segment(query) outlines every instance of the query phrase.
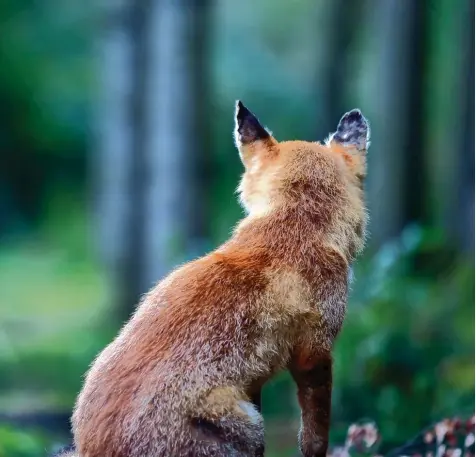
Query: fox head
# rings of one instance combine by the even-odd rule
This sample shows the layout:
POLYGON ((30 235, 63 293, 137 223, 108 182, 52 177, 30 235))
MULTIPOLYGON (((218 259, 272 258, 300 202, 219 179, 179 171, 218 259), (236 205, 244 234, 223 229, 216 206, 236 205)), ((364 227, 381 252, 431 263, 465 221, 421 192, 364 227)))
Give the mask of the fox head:
POLYGON ((317 227, 329 241, 339 245, 350 244, 345 241, 352 237, 351 248, 346 249, 351 257, 363 247, 367 218, 364 201, 363 185, 367 167, 366 158, 370 135, 368 122, 359 110, 355 109, 344 114, 338 123, 336 130, 323 143, 303 141, 277 141, 272 134, 241 101, 237 101, 235 115, 235 142, 245 169, 238 189, 242 205, 251 217, 260 217, 274 211, 294 211, 314 222, 317 227))

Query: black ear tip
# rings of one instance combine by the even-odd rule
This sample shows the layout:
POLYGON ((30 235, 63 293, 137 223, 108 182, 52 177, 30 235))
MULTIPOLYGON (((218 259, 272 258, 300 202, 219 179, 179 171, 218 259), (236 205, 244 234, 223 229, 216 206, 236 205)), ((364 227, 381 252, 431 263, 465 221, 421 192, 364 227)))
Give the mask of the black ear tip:
POLYGON ((341 122, 346 123, 368 124, 366 119, 363 115, 361 111, 362 110, 355 108, 357 109, 353 109, 346 113, 342 116, 341 122))
POLYGON ((251 113, 241 101, 242 100, 237 100, 236 103, 235 116, 238 121, 242 121, 245 117, 252 116, 252 114, 251 113))

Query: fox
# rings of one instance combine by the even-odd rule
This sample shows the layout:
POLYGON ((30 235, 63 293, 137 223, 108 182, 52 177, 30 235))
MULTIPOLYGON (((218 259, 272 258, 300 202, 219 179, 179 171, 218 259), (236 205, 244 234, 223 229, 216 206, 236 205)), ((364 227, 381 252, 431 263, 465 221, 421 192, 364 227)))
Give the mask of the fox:
POLYGON ((344 322, 349 290, 349 269, 364 247, 368 220, 364 188, 370 132, 368 121, 357 108, 342 115, 335 132, 323 141, 279 141, 239 99, 235 105, 234 138, 244 169, 238 188, 239 198, 246 215, 235 227, 229 239, 212 252, 175 269, 144 295, 132 316, 115 338, 96 358, 86 375, 72 414, 73 450, 64 455, 80 457, 263 457, 265 452, 264 425, 261 407, 261 392, 266 382, 281 371, 288 370, 297 386, 297 399, 301 412, 301 423, 297 439, 303 457, 324 457, 328 449, 332 385, 332 348, 344 322))

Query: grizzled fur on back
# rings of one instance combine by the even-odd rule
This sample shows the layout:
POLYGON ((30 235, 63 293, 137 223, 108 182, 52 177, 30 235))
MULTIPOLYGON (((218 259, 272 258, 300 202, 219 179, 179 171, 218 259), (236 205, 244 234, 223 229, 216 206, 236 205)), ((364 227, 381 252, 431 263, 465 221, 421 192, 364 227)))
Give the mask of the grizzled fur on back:
POLYGON ((280 370, 289 369, 297 384, 302 416, 299 443, 304 456, 326 455, 332 377, 331 348, 343 322, 346 308, 348 268, 363 247, 367 217, 363 197, 363 181, 366 170, 366 152, 369 134, 366 120, 357 109, 342 117, 335 134, 325 143, 298 141, 278 142, 242 103, 237 102, 235 118, 235 139, 245 170, 239 187, 240 199, 248 214, 237 226, 231 238, 214 252, 180 267, 159 283, 145 296, 133 316, 116 338, 97 358, 88 373, 75 407, 72 422, 77 455, 83 457, 113 457, 264 456, 264 428, 260 408, 260 392, 264 383, 280 370))

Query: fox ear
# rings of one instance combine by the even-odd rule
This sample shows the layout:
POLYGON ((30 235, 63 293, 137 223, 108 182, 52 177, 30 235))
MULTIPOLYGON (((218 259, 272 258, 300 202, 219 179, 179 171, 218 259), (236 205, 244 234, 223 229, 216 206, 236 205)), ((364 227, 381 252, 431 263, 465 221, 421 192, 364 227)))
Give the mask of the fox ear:
POLYGON ((235 110, 235 126, 234 135, 236 147, 237 147, 243 164, 247 167, 255 157, 265 158, 274 150, 274 145, 276 142, 269 131, 261 124, 255 115, 244 106, 242 102, 237 100, 235 110))
POLYGON ((329 140, 331 142, 335 142, 347 149, 354 149, 363 152, 367 150, 370 144, 370 130, 368 122, 359 109, 353 109, 343 115, 339 122, 336 132, 332 134, 329 140))
POLYGON ((270 133, 261 124, 255 115, 245 107, 243 103, 239 100, 236 102, 235 113, 235 129, 234 133, 236 146, 239 148, 242 146, 248 145, 256 141, 270 138, 270 133))

